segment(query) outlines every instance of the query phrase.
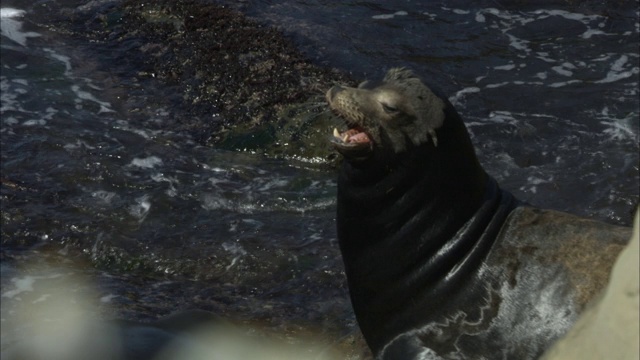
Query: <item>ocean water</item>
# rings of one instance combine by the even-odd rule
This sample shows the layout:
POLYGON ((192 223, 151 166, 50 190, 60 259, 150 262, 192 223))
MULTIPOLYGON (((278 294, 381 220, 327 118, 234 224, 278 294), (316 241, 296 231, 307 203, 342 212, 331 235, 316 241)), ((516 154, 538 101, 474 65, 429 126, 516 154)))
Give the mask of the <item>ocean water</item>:
MULTIPOLYGON (((331 343, 356 331, 349 303, 335 232, 335 170, 255 154, 203 147, 186 134, 172 131, 171 106, 157 99, 157 91, 132 83, 114 85, 114 75, 97 68, 91 46, 29 21, 35 0, 7 5, 3 1, 1 17, 0 121, 2 200, 2 347, 13 344, 24 330, 14 322, 22 304, 45 302, 49 298, 33 290, 69 275, 75 293, 87 293, 97 304, 90 315, 145 320, 186 308, 203 308, 248 323, 256 322, 289 335, 311 328, 331 343), (91 278, 97 291, 75 278, 81 275, 91 278)), ((298 1, 227 2, 253 18, 283 30, 312 61, 350 73, 357 78, 381 77, 390 66, 407 66, 447 94, 466 122, 483 166, 508 190, 533 205, 565 211, 608 222, 628 225, 638 200, 639 72, 639 19, 637 3, 608 9, 598 5, 567 5, 560 1, 543 3, 455 2, 440 3, 363 1, 298 1)))

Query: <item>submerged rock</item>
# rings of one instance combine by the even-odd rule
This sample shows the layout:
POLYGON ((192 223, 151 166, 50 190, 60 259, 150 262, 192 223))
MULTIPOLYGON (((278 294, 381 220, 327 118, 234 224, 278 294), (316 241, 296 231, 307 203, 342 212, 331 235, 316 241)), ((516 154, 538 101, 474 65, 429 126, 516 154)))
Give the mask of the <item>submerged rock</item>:
MULTIPOLYGON (((88 49, 96 54, 84 54, 97 61, 97 67, 120 77, 119 83, 132 85, 119 97, 126 99, 149 88, 163 87, 164 95, 157 99, 157 105, 168 105, 176 116, 172 131, 187 131, 199 144, 322 163, 335 160, 334 151, 326 140, 326 133, 338 123, 325 109, 322 91, 335 82, 351 83, 345 74, 310 63, 280 31, 247 18, 236 10, 195 0, 180 2, 158 0, 149 2, 121 1, 94 2, 73 7, 55 9, 56 4, 45 3, 34 9, 51 29, 92 44, 88 49), (61 21, 51 21, 51 16, 59 16, 61 21)), ((141 109, 129 109, 133 113, 141 109)))

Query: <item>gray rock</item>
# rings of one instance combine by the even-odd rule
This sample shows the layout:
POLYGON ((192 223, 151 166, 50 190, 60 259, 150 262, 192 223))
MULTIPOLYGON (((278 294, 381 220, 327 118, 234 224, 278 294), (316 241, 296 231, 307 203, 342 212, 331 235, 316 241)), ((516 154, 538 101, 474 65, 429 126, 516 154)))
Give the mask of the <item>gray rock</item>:
POLYGON ((549 350, 545 354, 542 359, 547 360, 574 359, 588 360, 605 359, 640 359, 640 325, 639 310, 640 306, 639 289, 639 256, 640 252, 639 245, 640 212, 636 212, 634 223, 634 231, 630 242, 617 259, 612 271, 608 285, 601 295, 591 303, 571 330, 549 350))

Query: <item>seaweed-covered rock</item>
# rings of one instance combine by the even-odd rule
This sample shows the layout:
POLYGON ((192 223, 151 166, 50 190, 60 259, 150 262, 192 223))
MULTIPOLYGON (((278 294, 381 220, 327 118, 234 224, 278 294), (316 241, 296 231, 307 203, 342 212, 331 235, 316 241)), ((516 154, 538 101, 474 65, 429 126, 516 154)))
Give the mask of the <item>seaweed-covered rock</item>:
POLYGON ((325 109, 322 91, 335 82, 347 83, 351 82, 346 76, 334 70, 320 67, 309 62, 280 31, 249 19, 237 11, 222 6, 195 0, 178 2, 163 0, 143 2, 129 1, 94 1, 87 4, 55 9, 56 4, 44 3, 33 10, 55 25, 52 30, 66 33, 76 39, 90 41, 96 54, 85 55, 95 57, 99 67, 119 77, 120 82, 137 84, 139 89, 163 87, 164 94, 157 101, 157 105, 166 102, 176 115, 173 131, 187 131, 201 144, 316 162, 324 162, 335 158, 326 137, 332 127, 337 123, 325 109), (51 16, 60 16, 59 21, 51 21, 51 16))

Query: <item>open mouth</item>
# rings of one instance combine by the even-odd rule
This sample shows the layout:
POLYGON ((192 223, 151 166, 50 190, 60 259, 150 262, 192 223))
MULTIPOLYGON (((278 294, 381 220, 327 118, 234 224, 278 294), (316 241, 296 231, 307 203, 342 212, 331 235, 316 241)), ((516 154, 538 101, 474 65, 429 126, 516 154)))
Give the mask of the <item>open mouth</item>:
POLYGON ((367 133, 361 127, 355 126, 343 132, 338 131, 338 129, 334 128, 331 141, 337 150, 345 156, 354 159, 358 159, 367 157, 373 149, 373 142, 367 133))
POLYGON ((340 108, 344 106, 345 99, 340 100, 335 98, 345 89, 337 85, 329 89, 326 94, 327 102, 332 112, 345 121, 348 127, 348 130, 341 132, 335 127, 333 131, 331 141, 335 148, 345 157, 354 160, 359 160, 368 158, 373 151, 374 143, 371 136, 366 131, 358 122, 351 121, 341 113, 340 108))
POLYGON ((344 132, 340 133, 336 127, 333 131, 334 142, 337 142, 343 145, 356 144, 362 144, 366 143, 367 144, 371 143, 369 136, 363 131, 357 128, 352 128, 344 132))

